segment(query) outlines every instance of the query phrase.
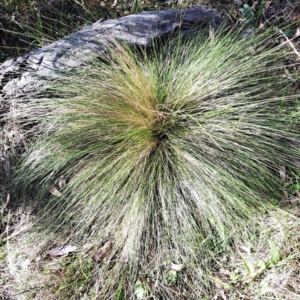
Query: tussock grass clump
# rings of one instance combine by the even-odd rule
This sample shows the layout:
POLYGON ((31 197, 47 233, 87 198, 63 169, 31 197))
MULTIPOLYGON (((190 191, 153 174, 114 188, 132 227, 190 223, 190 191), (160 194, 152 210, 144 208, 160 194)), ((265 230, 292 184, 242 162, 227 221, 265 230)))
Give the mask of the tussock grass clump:
MULTIPOLYGON (((279 199, 280 178, 278 171, 280 165, 291 166, 299 156, 299 133, 281 113, 280 105, 292 105, 296 96, 288 94, 290 83, 283 70, 283 60, 290 53, 286 45, 274 45, 268 33, 257 33, 243 39, 239 33, 222 33, 209 40, 202 34, 196 34, 191 38, 176 38, 153 51, 135 50, 116 44, 108 50, 109 60, 95 61, 82 70, 66 74, 51 85, 46 97, 33 97, 19 103, 19 124, 34 124, 30 134, 39 136, 26 154, 19 169, 16 181, 26 191, 35 191, 35 197, 41 204, 44 217, 51 230, 63 235, 68 230, 68 242, 79 245, 103 245, 109 239, 112 243, 111 249, 86 278, 96 283, 95 294, 106 299, 124 292, 125 300, 137 290, 136 281, 145 294, 172 299, 180 292, 195 298, 205 294, 210 285, 208 276, 210 264, 226 245, 239 243, 255 232, 255 216, 279 199), (186 269, 180 278, 168 273, 172 263, 184 265, 186 269)), ((91 246, 82 259, 91 262, 91 246)), ((76 272, 71 277, 84 269, 80 261, 76 272)))

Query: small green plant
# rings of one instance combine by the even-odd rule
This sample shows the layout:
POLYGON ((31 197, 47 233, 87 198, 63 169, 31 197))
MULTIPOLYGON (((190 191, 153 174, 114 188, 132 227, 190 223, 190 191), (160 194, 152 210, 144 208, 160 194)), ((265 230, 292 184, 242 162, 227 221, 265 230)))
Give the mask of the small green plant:
POLYGON ((244 38, 248 35, 253 33, 256 27, 260 25, 259 23, 261 19, 264 9, 265 5, 264 1, 259 2, 261 3, 255 2, 252 7, 248 4, 244 4, 242 8, 239 9, 239 10, 244 18, 245 18, 246 22, 245 22, 248 27, 245 31, 243 35, 244 38))
POLYGON ((244 4, 242 8, 239 9, 243 16, 247 19, 251 21, 255 19, 255 15, 254 12, 248 4, 244 4))
POLYGON ((147 290, 146 292, 144 285, 141 281, 138 280, 135 285, 135 289, 134 293, 137 300, 141 300, 146 299, 147 294, 147 290))
POLYGON ((281 259, 279 249, 271 239, 268 239, 269 249, 269 255, 267 258, 258 260, 254 258, 254 254, 250 254, 250 252, 247 254, 243 254, 239 251, 239 255, 243 263, 243 268, 238 268, 230 274, 230 280, 233 285, 244 284, 248 285, 255 281, 257 278, 278 265, 281 259))
POLYGON ((276 265, 277 265, 280 260, 280 254, 277 247, 276 246, 274 242, 275 241, 269 240, 268 240, 270 251, 270 257, 269 259, 271 264, 276 265))
MULTIPOLYGON (((242 8, 239 9, 243 16, 247 20, 248 24, 254 25, 258 25, 258 23, 263 13, 265 5, 265 1, 261 1, 260 3, 256 3, 256 9, 255 9, 248 4, 244 4, 242 8)), ((255 6, 254 4, 253 6, 255 6)))
POLYGON ((167 284, 170 285, 176 285, 178 276, 177 272, 173 270, 170 270, 167 274, 165 279, 166 279, 167 284))
POLYGON ((124 300, 124 294, 123 290, 120 289, 116 291, 114 296, 114 300, 124 300))
MULTIPOLYGON (((99 244, 109 236, 111 246, 92 277, 102 279, 97 289, 99 297, 105 299, 122 289, 126 295, 144 296, 145 285, 138 281, 141 275, 155 273, 155 280, 164 283, 165 264, 175 262, 186 265, 192 284, 175 279, 179 287, 192 297, 206 296, 204 275, 209 273, 209 262, 216 257, 207 241, 216 240, 232 245, 247 238, 256 225, 256 216, 280 198, 279 165, 291 166, 299 154, 300 133, 281 115, 280 104, 284 96, 286 102, 294 102, 297 95, 287 93, 290 83, 289 79, 282 76, 283 59, 290 52, 284 44, 272 47, 266 42, 274 38, 269 31, 257 33, 241 40, 241 33, 217 33, 213 43, 202 34, 195 34, 191 37, 172 39, 165 45, 158 44, 154 50, 129 48, 112 41, 112 46, 107 51, 107 59, 90 63, 81 70, 69 72, 50 84, 47 90, 38 97, 32 96, 17 103, 19 126, 33 124, 29 135, 36 137, 17 170, 15 184, 39 202, 47 229, 75 244, 99 244), (65 237, 64 231, 67 227, 70 233, 65 237)), ((166 299, 174 299, 174 290, 161 288, 157 291, 166 299)), ((175 281, 174 276, 166 280, 172 285, 175 281)), ((70 297, 64 291, 60 290, 62 297, 70 297)))

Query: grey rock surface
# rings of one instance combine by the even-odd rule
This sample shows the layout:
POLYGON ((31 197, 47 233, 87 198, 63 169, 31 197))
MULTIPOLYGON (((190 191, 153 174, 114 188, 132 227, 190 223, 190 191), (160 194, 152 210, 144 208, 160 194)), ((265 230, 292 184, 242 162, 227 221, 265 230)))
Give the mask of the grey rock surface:
POLYGON ((92 25, 70 35, 47 46, 32 51, 20 57, 8 60, 0 66, 0 128, 1 132, 0 149, 0 178, 9 168, 11 157, 16 157, 16 152, 20 153, 20 149, 24 147, 24 138, 20 129, 14 124, 12 119, 6 117, 12 114, 14 103, 19 97, 29 95, 38 91, 42 88, 45 82, 59 75, 59 71, 68 70, 79 67, 92 58, 99 57, 104 53, 106 45, 113 39, 133 45, 150 47, 155 39, 167 36, 174 33, 186 33, 190 30, 209 22, 214 26, 218 26, 223 20, 217 13, 202 6, 180 10, 171 10, 152 12, 143 12, 138 14, 126 16, 118 19, 113 19, 105 21, 100 20, 92 25))

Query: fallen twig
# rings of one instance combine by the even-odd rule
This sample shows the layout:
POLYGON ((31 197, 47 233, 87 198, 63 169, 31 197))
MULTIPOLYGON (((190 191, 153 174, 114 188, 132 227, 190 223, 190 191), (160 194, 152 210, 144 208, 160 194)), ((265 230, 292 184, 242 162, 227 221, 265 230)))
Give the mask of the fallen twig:
POLYGON ((300 54, 295 47, 291 40, 291 39, 288 38, 283 31, 279 29, 279 32, 284 36, 287 41, 287 42, 291 47, 294 51, 296 55, 300 58, 300 54))

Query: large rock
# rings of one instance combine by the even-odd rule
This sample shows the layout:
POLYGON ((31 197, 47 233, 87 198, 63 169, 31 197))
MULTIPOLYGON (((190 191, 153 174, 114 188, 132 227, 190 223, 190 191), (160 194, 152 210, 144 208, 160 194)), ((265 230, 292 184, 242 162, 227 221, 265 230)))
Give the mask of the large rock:
POLYGON ((26 141, 21 129, 17 125, 11 117, 13 114, 15 102, 17 98, 34 93, 40 90, 46 81, 58 76, 60 71, 79 67, 85 62, 95 57, 101 57, 105 50, 105 46, 113 39, 126 42, 133 45, 150 47, 155 39, 164 37, 174 33, 186 33, 206 23, 210 22, 215 27, 219 25, 222 21, 221 17, 211 10, 206 9, 202 6, 181 10, 172 10, 153 12, 145 12, 116 19, 104 21, 100 20, 92 25, 81 30, 47 46, 32 51, 20 57, 9 60, 0 66, 0 113, 2 116, 0 122, 1 135, 0 136, 0 178, 9 173, 12 158, 16 158, 23 148, 26 141))

